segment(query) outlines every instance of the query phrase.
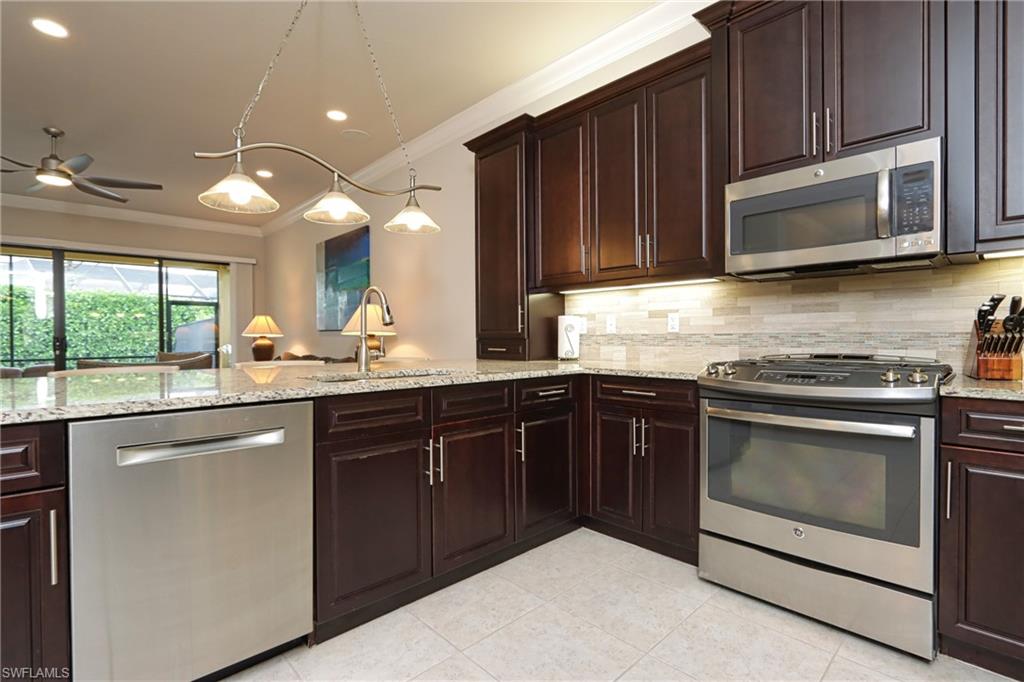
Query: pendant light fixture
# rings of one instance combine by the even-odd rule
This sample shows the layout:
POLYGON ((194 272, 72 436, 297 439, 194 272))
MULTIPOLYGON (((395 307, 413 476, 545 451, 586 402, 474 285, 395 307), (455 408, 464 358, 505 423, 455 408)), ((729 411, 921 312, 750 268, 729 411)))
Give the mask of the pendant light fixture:
POLYGON ((380 196, 409 195, 406 205, 385 227, 387 231, 410 234, 428 234, 440 231, 440 227, 421 208, 415 194, 417 190, 440 191, 441 187, 434 185, 416 185, 416 176, 388 92, 357 2, 353 3, 359 24, 385 105, 410 174, 409 188, 399 190, 381 190, 358 182, 331 164, 310 152, 294 146, 273 142, 243 144, 245 128, 287 42, 309 0, 301 1, 238 125, 233 129, 235 149, 222 152, 193 152, 197 159, 219 159, 234 156, 234 162, 227 176, 198 196, 200 203, 215 209, 237 213, 256 214, 274 212, 281 206, 246 173, 242 164, 242 155, 252 150, 271 149, 286 151, 305 157, 332 173, 331 188, 302 216, 310 222, 339 225, 355 225, 368 223, 371 217, 343 190, 342 181, 359 190, 380 196))
POLYGON ((369 222, 370 216, 344 192, 341 186, 339 176, 335 173, 331 188, 323 195, 313 207, 305 212, 303 216, 305 220, 316 223, 344 225, 357 225, 369 222))

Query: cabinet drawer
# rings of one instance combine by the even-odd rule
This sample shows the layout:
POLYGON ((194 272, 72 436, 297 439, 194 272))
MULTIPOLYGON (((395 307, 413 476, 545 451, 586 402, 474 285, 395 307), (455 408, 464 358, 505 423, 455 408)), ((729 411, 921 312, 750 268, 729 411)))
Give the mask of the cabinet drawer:
POLYGON ((433 389, 433 416, 435 422, 451 422, 483 416, 495 415, 513 411, 513 401, 512 382, 490 382, 452 386, 433 389))
POLYGON ((594 379, 594 399, 601 402, 619 404, 691 411, 697 411, 697 387, 696 382, 658 379, 637 379, 606 376, 599 376, 594 379))
POLYGON ((0 490, 3 494, 25 491, 63 484, 65 480, 65 439, 63 422, 48 422, 44 423, 4 426, 0 432, 0 490))
POLYGON ((483 359, 493 359, 526 360, 526 341, 522 339, 494 339, 482 338, 477 340, 477 357, 483 359))
POLYGON ((555 405, 572 402, 576 395, 576 382, 574 377, 547 377, 536 379, 516 381, 516 411, 528 407, 555 405))
POLYGON ((1024 402, 998 401, 979 399, 948 399, 943 399, 942 431, 944 443, 982 448, 997 449, 1020 453, 1024 453, 1024 402))
POLYGON ((317 399, 315 411, 315 429, 316 443, 344 438, 379 435, 382 428, 392 432, 399 430, 425 429, 430 427, 430 391, 416 390, 357 394, 317 399))

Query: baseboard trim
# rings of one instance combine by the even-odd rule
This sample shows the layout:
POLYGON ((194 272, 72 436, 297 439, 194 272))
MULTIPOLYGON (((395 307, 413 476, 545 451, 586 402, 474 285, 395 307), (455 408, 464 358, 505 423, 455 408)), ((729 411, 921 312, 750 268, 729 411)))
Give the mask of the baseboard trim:
POLYGON ((943 653, 976 666, 1007 676, 1012 679, 1024 681, 1024 661, 1017 659, 940 634, 939 639, 939 650, 943 653))
POLYGON ((698 562, 698 554, 697 550, 669 543, 643 534, 633 530, 620 527, 602 520, 591 517, 582 517, 578 520, 582 526, 609 536, 682 561, 696 566, 698 562))

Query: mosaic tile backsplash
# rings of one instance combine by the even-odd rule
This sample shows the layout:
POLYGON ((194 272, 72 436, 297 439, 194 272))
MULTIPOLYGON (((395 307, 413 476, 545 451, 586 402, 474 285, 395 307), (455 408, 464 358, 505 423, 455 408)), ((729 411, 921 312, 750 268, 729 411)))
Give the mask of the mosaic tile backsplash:
POLYGON ((732 281, 705 284, 566 295, 566 314, 586 316, 588 333, 581 338, 581 358, 588 361, 692 360, 696 358, 725 360, 775 353, 837 352, 878 353, 937 358, 960 372, 976 308, 995 292, 1008 296, 997 314, 1006 316, 1010 296, 1024 295, 1024 257, 921 270, 761 283, 732 281), (679 332, 667 332, 669 314, 679 314, 679 332), (615 316, 615 333, 607 333, 607 317, 615 316))

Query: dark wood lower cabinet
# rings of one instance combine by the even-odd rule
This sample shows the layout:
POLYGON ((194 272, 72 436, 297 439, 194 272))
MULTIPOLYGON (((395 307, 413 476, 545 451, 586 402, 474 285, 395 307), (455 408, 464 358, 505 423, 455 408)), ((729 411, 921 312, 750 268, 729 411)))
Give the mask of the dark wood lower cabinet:
POLYGON ((593 516, 604 521, 638 531, 642 530, 642 485, 638 456, 639 436, 637 431, 641 417, 640 410, 596 404, 594 408, 592 426, 594 430, 592 443, 593 483, 593 516))
POLYGON ((408 588, 431 577, 431 492, 428 479, 429 433, 414 433, 364 441, 348 441, 318 445, 316 452, 316 621, 322 622, 408 588))
POLYGON ((433 563, 435 576, 491 553, 513 542, 515 531, 514 496, 514 417, 510 415, 434 427, 434 454, 436 471, 433 493, 433 563))
POLYGON ((25 668, 35 672, 25 675, 26 679, 42 675, 41 669, 55 669, 57 675, 67 677, 70 650, 66 494, 64 487, 45 491, 10 495, 0 498, 0 586, 3 602, 0 635, 0 659, 6 678, 9 670, 25 668))
POLYGON ((1024 521, 1024 454, 955 447, 943 447, 941 459, 942 486, 949 496, 940 506, 939 531, 940 552, 939 571, 939 630, 946 648, 956 654, 965 645, 995 653, 995 657, 976 661, 1024 680, 1024 521))
POLYGON ((699 463, 698 436, 698 420, 696 414, 650 411, 645 414, 643 422, 645 433, 642 443, 646 446, 643 459, 644 475, 644 515, 643 530, 645 534, 696 551, 699 530, 698 513, 699 463))
POLYGON ((576 411, 572 405, 562 407, 528 411, 518 416, 516 459, 516 539, 520 540, 576 518, 576 411))

